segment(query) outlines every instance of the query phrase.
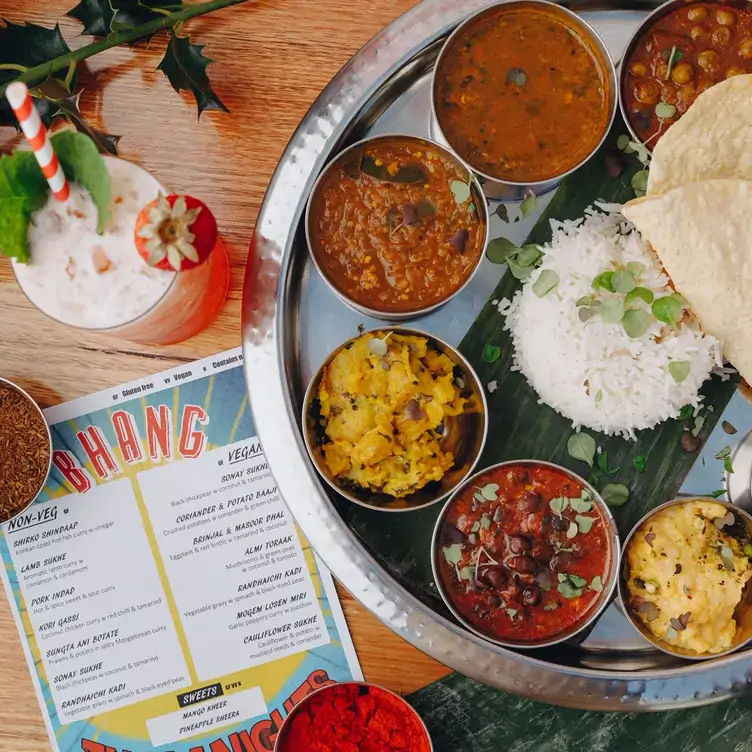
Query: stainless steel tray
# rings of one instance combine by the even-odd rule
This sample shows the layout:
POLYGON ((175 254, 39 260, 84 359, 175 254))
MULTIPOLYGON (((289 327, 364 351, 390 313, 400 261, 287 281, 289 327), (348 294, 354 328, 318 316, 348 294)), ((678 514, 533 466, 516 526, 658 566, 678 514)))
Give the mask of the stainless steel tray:
MULTIPOLYGON (((706 704, 742 694, 752 678, 752 655, 747 652, 706 663, 683 664, 655 650, 630 627, 615 605, 610 607, 583 644, 536 654, 521 654, 490 646, 452 622, 430 590, 410 587, 400 572, 386 569, 346 523, 347 510, 337 498, 331 498, 307 457, 298 421, 306 384, 327 353, 357 331, 358 325, 375 326, 379 324, 353 312, 335 297, 310 263, 301 224, 309 191, 322 166, 342 147, 370 133, 402 132, 428 136, 430 104, 430 73, 442 41, 463 17, 486 4, 481 0, 425 0, 382 31, 348 62, 314 103, 290 141, 274 175, 261 208, 247 266, 243 306, 243 334, 247 385, 255 422, 274 477, 297 522, 323 560, 345 587, 389 627, 432 657, 473 678, 503 690, 555 704, 598 710, 657 710, 706 704)), ((486 263, 471 283, 451 304, 419 320, 420 326, 456 346, 498 283, 502 268, 486 263)), ((638 22, 659 2, 564 3, 579 12, 601 34, 617 63, 638 22)), ((548 201, 539 201, 537 215, 503 229, 512 240, 520 242, 548 201)), ((394 517, 394 525, 409 526, 412 513, 394 517)), ((492 236, 501 234, 501 224, 492 224, 492 236)))

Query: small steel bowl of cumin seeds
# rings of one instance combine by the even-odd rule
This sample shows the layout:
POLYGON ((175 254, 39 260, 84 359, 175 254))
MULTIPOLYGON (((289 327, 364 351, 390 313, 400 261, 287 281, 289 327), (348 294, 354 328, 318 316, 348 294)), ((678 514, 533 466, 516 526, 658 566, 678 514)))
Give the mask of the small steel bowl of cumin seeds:
POLYGON ((51 468, 52 454, 52 440, 50 430, 41 409, 28 393, 12 382, 0 376, 0 524, 8 522, 28 508, 43 489, 51 468))

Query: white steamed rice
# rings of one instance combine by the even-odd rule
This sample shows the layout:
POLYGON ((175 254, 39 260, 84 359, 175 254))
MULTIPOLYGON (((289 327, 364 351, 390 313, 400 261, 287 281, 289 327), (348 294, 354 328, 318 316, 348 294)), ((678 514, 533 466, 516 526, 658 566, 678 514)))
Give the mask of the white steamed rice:
MULTIPOLYGON (((636 430, 649 428, 676 415, 685 404, 699 405, 698 390, 715 366, 722 366, 722 349, 717 340, 684 319, 676 331, 654 319, 648 331, 639 339, 631 339, 620 324, 603 323, 598 316, 581 323, 575 301, 593 293, 591 283, 598 274, 633 261, 645 265, 639 284, 652 290, 656 298, 673 292, 655 258, 634 228, 619 214, 619 205, 597 204, 586 211, 586 216, 578 221, 552 222, 553 241, 543 248, 543 262, 512 300, 503 299, 498 308, 506 317, 505 328, 511 331, 515 349, 513 369, 521 371, 543 401, 572 421, 574 428, 583 426, 609 434, 633 437, 636 430), (533 292, 532 285, 545 268, 555 271, 559 279, 558 285, 541 299, 533 292), (668 373, 671 361, 690 361, 690 373, 680 384, 668 373)), ((597 296, 602 299, 614 295, 601 289, 597 296)))

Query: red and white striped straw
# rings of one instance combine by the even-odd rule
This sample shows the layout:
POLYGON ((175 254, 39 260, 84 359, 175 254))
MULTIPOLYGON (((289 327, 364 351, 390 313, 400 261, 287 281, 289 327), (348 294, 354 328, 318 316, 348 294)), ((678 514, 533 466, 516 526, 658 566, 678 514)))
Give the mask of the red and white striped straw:
POLYGON ((50 139, 26 85, 21 82, 14 82, 7 87, 6 96, 32 149, 56 199, 63 202, 68 199, 70 192, 69 184, 52 146, 50 139))

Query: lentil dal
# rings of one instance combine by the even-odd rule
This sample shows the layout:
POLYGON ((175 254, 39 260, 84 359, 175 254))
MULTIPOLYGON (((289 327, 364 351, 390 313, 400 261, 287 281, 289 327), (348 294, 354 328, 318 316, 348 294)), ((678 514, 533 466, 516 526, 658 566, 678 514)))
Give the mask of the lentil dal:
POLYGON ((606 63, 574 27, 568 25, 561 15, 541 8, 502 5, 472 21, 450 41, 450 46, 443 52, 436 75, 434 98, 437 119, 445 138, 462 158, 479 172, 496 179, 524 183, 543 181, 565 174, 584 160, 599 144, 608 126, 611 114, 610 82, 606 74, 606 63))

